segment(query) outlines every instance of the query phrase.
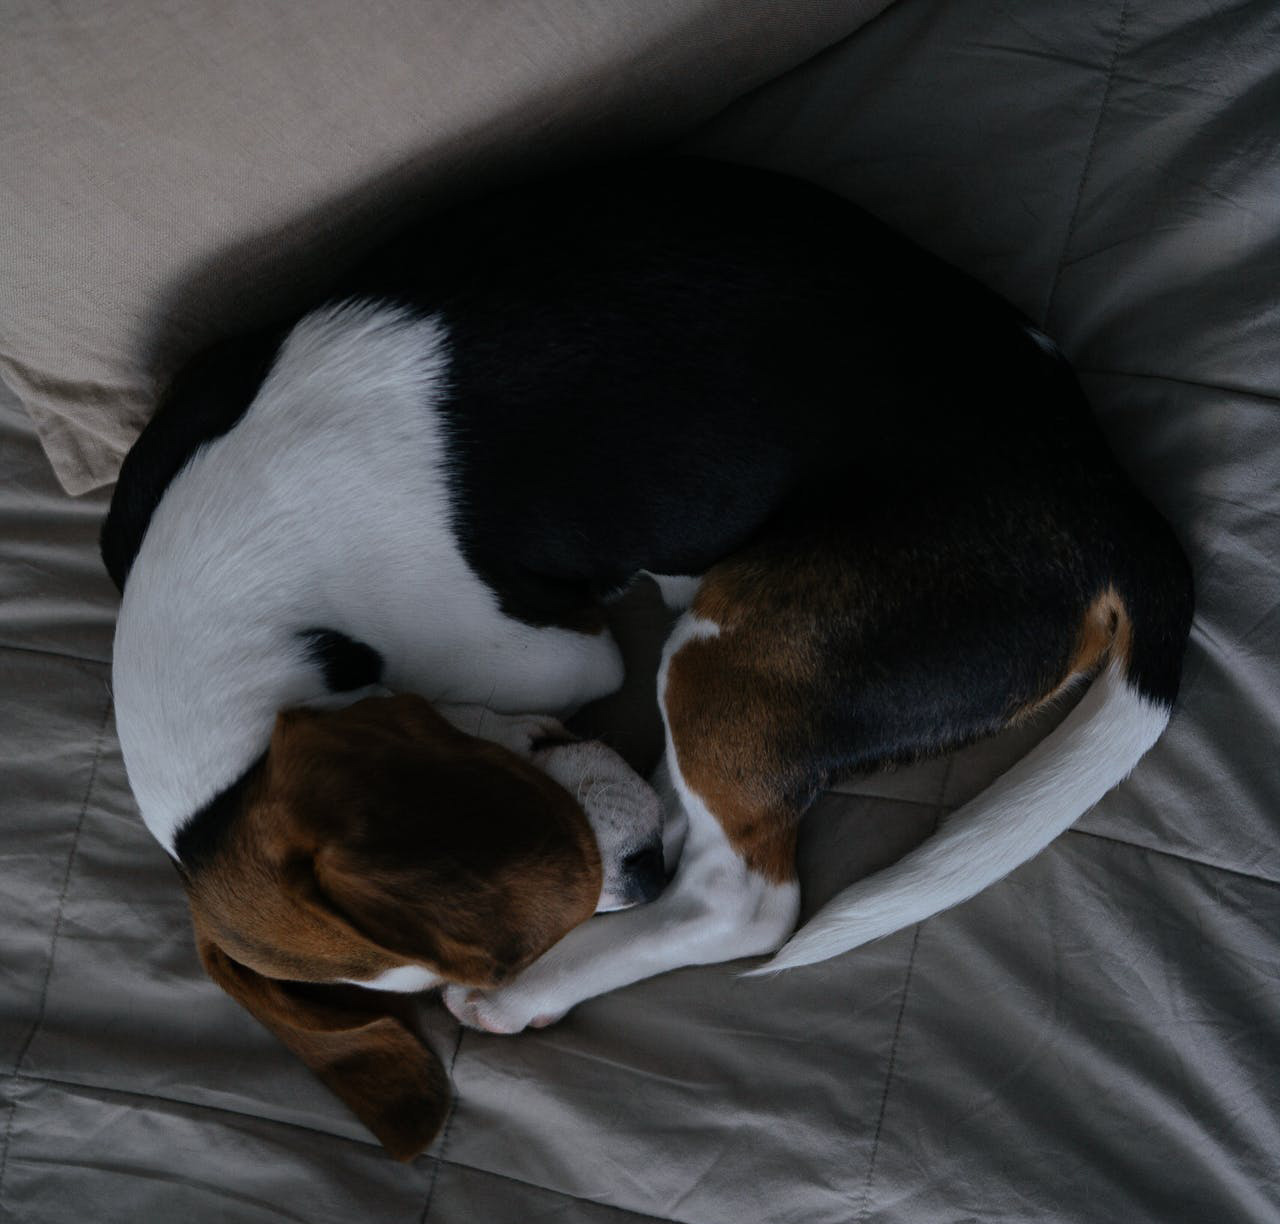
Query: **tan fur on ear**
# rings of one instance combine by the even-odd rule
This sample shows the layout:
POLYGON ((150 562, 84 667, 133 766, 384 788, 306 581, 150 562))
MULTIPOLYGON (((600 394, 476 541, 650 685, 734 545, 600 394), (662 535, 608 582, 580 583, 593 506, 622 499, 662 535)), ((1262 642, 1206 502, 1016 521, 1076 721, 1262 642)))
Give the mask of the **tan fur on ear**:
MULTIPOLYGON (((451 982, 482 987, 496 986, 524 967, 594 911, 600 893, 602 868, 590 825, 574 797, 535 766, 506 749, 455 730, 423 699, 403 695, 365 700, 335 712, 286 711, 277 718, 260 795, 248 808, 246 828, 253 832, 239 854, 239 866, 264 851, 307 867, 291 875, 291 893, 307 902, 307 912, 341 920, 350 947, 357 938, 393 956, 426 965, 451 982)), ((286 922, 275 922, 271 935, 278 941, 286 922)))
POLYGON ((408 1000, 404 996, 346 986, 318 985, 274 980, 240 964, 197 928, 197 943, 202 962, 210 977, 269 1029, 349 1107, 394 1158, 407 1162, 426 1148, 438 1133, 448 1110, 451 1089, 439 1057, 417 1036, 408 1000))
POLYGON ((590 824, 573 796, 517 754, 455 730, 420 697, 370 698, 336 711, 285 711, 278 717, 267 756, 248 773, 221 812, 219 829, 181 869, 204 965, 210 976, 289 1047, 347 1104, 396 1158, 409 1159, 429 1144, 442 1123, 450 1097, 447 1078, 434 1054, 417 1038, 407 1000, 393 993, 323 983, 363 981, 406 966, 451 982, 485 988, 499 985, 591 915, 600 893, 602 871, 590 824))

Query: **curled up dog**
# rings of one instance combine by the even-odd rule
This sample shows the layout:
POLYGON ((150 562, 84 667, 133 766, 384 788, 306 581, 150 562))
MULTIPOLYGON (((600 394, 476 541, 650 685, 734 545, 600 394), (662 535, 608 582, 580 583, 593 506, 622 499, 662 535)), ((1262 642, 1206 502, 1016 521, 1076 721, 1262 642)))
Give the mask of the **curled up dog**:
POLYGON ((366 262, 316 310, 209 349, 184 369, 126 462, 103 535, 104 559, 124 593, 113 662, 117 720, 130 782, 146 822, 178 865, 208 972, 314 1068, 395 1155, 408 1158, 432 1139, 449 1099, 439 1063, 413 1032, 402 994, 444 985, 447 1006, 468 1025, 504 1033, 552 1020, 586 997, 677 966, 771 953, 766 972, 829 958, 963 901, 1036 854, 1131 770, 1168 721, 1193 606, 1189 570, 1174 536, 1113 460, 1070 369, 1048 340, 1004 302, 842 200, 780 175, 691 159, 658 159, 564 174, 423 222, 366 262), (1057 731, 899 863, 849 887, 797 933, 796 824, 833 777, 938 755, 1002 729, 1078 685, 1088 689, 1057 731), (657 681, 667 743, 659 783, 671 815, 663 827, 656 797, 603 745, 564 743, 556 718, 618 687, 622 665, 600 607, 641 573, 655 574, 679 615, 657 681))

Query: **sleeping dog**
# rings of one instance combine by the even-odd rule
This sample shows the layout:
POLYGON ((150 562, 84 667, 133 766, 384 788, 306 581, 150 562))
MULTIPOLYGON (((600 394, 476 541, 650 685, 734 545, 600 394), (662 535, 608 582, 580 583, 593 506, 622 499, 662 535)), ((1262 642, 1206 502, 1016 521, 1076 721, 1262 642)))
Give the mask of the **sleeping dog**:
POLYGON ((1126 775, 1163 730, 1176 692, 1192 603, 1188 567, 1168 528, 1115 465, 1069 369, 1052 344, 1000 299, 829 193, 771 173, 692 159, 659 159, 562 175, 426 221, 365 261, 324 304, 293 321, 217 345, 185 368, 126 461, 102 538, 105 562, 123 593, 112 674, 121 747, 143 818, 177 862, 209 974, 300 1054, 399 1157, 413 1155, 436 1133, 448 1095, 438 1064, 414 1034, 399 993, 447 984, 446 1003, 465 1023, 500 1032, 549 1021, 583 998, 673 967, 779 950, 767 969, 826 959, 960 902, 1027 860, 1126 775), (848 888, 796 935, 795 837, 799 816, 833 777, 944 753, 1023 718, 1079 681, 1090 685, 1074 711, 1033 753, 896 865, 848 888), (603 746, 564 743, 554 718, 618 686, 622 667, 600 606, 646 572, 681 611, 659 670, 672 883, 650 904, 586 921, 594 912, 652 898, 663 882, 657 802, 603 746))

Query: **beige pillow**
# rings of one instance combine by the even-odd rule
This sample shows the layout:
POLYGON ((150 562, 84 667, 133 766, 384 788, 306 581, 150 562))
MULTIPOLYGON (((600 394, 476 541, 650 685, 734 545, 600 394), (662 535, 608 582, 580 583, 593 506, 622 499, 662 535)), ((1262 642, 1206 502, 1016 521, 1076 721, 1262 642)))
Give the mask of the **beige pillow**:
POLYGON ((667 138, 849 32, 886 7, 890 0, 643 0, 219 0, 215 3, 127 0, 54 6, 40 0, 8 3, 0 52, 0 107, 6 140, 0 167, 0 220, 5 236, 0 282, 0 374, 23 400, 64 489, 76 495, 110 482, 153 407, 158 387, 184 355, 218 335, 249 324, 321 287, 325 275, 387 229, 408 198, 445 200, 531 166, 667 138))

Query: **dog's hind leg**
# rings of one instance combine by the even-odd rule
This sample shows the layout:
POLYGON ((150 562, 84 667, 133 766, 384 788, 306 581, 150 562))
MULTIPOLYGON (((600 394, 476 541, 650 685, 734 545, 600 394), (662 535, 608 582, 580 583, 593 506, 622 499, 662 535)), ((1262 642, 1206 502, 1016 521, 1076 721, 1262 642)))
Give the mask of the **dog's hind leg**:
POLYGON ((1050 468, 988 482, 967 474, 895 494, 889 489, 850 514, 832 497, 811 504, 753 547, 708 575, 692 610, 718 626, 721 638, 755 645, 714 661, 694 688, 701 702, 718 691, 754 694, 750 716, 734 734, 717 733, 720 752, 730 755, 703 779, 684 769, 695 790, 747 779, 793 796, 795 809, 838 776, 922 759, 973 742, 1023 718, 1079 681, 1091 681, 1081 701, 1040 745, 978 797, 945 819, 931 839, 890 867, 852 885, 826 906, 762 971, 813 963, 901 929, 970 898, 1038 853, 1125 776, 1159 735, 1169 717, 1191 614, 1191 586, 1186 563, 1166 524, 1106 464, 1073 466, 1068 457, 1050 468), (726 683, 725 664, 739 668, 741 683, 726 683))

